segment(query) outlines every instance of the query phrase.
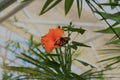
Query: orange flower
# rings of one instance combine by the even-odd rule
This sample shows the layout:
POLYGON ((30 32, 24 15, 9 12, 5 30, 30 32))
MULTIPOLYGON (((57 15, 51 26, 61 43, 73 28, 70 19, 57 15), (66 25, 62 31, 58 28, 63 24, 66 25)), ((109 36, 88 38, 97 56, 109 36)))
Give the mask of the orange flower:
POLYGON ((47 34, 41 38, 41 42, 44 47, 47 53, 48 51, 48 53, 53 52, 51 51, 55 48, 57 48, 61 46, 54 45, 56 41, 60 39, 63 35, 64 34, 64 30, 60 29, 61 28, 58 28, 54 29, 50 29, 48 33, 49 34, 47 34))

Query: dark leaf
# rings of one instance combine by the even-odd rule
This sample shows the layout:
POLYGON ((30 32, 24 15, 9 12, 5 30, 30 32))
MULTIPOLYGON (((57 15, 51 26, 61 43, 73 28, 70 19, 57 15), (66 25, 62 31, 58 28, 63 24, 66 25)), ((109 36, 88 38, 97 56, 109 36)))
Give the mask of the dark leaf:
POLYGON ((94 66, 82 60, 74 59, 79 62, 85 66, 89 66, 88 65, 92 67, 92 68, 96 68, 94 66))
POLYGON ((114 13, 115 14, 111 14, 104 12, 100 12, 98 13, 97 11, 96 13, 100 14, 106 19, 110 19, 117 22, 118 23, 120 23, 120 17, 119 19, 120 13, 120 12, 114 13))
MULTIPOLYGON (((97 31, 95 32, 105 33, 114 34, 114 32, 110 29, 112 28, 108 28, 106 29, 105 29, 97 31)), ((113 28, 118 34, 120 31, 120 27, 116 27, 115 29, 113 26, 113 28)))
POLYGON ((20 72, 32 74, 36 74, 37 75, 41 74, 41 71, 39 71, 33 68, 27 68, 29 67, 24 68, 26 67, 21 67, 9 66, 4 66, 4 69, 15 71, 20 72))
POLYGON ((74 1, 75 0, 65 0, 65 9, 64 7, 65 11, 65 14, 67 14, 72 6, 72 5, 74 1))
POLYGON ((72 41, 72 44, 77 46, 84 47, 89 47, 91 46, 85 45, 85 44, 74 41, 72 41))
POLYGON ((116 40, 113 40, 107 43, 108 44, 119 44, 120 42, 120 40, 118 39, 114 39, 116 40))
POLYGON ((111 6, 115 7, 120 6, 120 4, 116 3, 101 3, 103 4, 98 4, 100 5, 111 6))
POLYGON ((56 62, 52 61, 45 61, 41 62, 41 63, 52 68, 59 68, 60 66, 61 65, 56 62))
POLYGON ((75 28, 67 26, 63 26, 62 29, 66 31, 70 31, 75 32, 82 34, 87 30, 80 28, 75 28))
POLYGON ((111 60, 115 60, 119 59, 120 61, 120 56, 114 56, 116 57, 111 57, 100 61, 98 62, 110 61, 111 60))
POLYGON ((71 73, 72 75, 75 79, 72 80, 86 80, 85 77, 78 75, 74 73, 71 73))
POLYGON ((82 0, 77 0, 77 6, 78 14, 79 18, 80 18, 82 10, 82 0))
POLYGON ((41 15, 48 11, 54 7, 60 2, 63 0, 47 0, 44 5, 40 13, 40 15, 41 15))
POLYGON ((70 47, 76 50, 77 50, 77 46, 75 45, 69 45, 70 47))
POLYGON ((46 54, 46 56, 56 57, 61 55, 58 54, 46 54))

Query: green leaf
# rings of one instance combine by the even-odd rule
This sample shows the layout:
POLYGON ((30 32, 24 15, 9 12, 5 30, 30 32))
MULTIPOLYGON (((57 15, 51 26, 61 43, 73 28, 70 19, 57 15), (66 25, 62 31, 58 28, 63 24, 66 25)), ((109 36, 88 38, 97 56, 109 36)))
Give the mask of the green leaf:
POLYGON ((85 66, 89 66, 88 65, 92 67, 92 68, 96 68, 94 66, 82 60, 74 59, 77 61, 81 63, 85 66))
POLYGON ((46 56, 56 57, 61 55, 58 54, 46 54, 46 56))
POLYGON ((84 47, 89 47, 91 46, 85 45, 85 44, 74 41, 72 41, 72 44, 77 46, 84 47))
POLYGON ((68 13, 71 8, 74 1, 75 0, 65 0, 65 9, 64 7, 65 11, 65 15, 68 13))
POLYGON ((45 61, 41 62, 41 63, 52 68, 58 68, 59 69, 60 68, 60 64, 56 63, 58 62, 50 61, 45 61))
POLYGON ((116 40, 113 40, 107 43, 108 44, 119 44, 120 42, 120 40, 118 39, 114 39, 116 40))
POLYGON ((19 59, 23 59, 22 60, 34 65, 35 66, 38 68, 42 68, 42 69, 51 73, 54 73, 49 67, 48 65, 44 64, 44 61, 40 61, 29 56, 25 54, 20 54, 22 55, 18 56, 19 59))
POLYGON ((48 11, 54 7, 63 0, 47 0, 44 5, 39 15, 41 15, 48 11))
MULTIPOLYGON (((109 1, 109 3, 112 4, 113 3, 118 4, 119 3, 118 0, 112 0, 114 1, 110 0, 109 1)), ((109 5, 111 6, 111 10, 112 9, 116 8, 116 6, 109 5)))
POLYGON ((103 54, 112 54, 119 53, 120 51, 120 49, 118 48, 114 48, 110 49, 103 49, 99 51, 102 51, 103 54))
MULTIPOLYGON (((115 33, 110 29, 112 28, 109 28, 101 30, 97 31, 94 32, 106 33, 113 34, 115 33)), ((120 31, 120 27, 116 27, 115 29, 113 26, 113 28, 118 34, 120 31)))
MULTIPOLYGON (((118 23, 120 23, 120 17, 119 19, 120 13, 120 12, 114 13, 115 14, 111 14, 104 12, 99 12, 104 18, 109 19, 110 19, 117 22, 118 23)), ((97 11, 96 13, 98 13, 97 11)))
POLYGON ((76 28, 67 26, 63 26, 62 29, 66 31, 70 31, 75 32, 82 34, 85 34, 83 33, 87 30, 80 28, 76 28))
POLYGON ((120 6, 120 4, 116 3, 103 3, 99 5, 110 6, 111 6, 115 7, 120 6))
POLYGON ((27 55, 22 53, 23 54, 18 55, 17 58, 18 58, 31 64, 35 65, 37 67, 41 67, 41 65, 37 63, 39 63, 41 62, 27 55))
POLYGON ((75 45, 68 45, 75 50, 77 50, 78 47, 75 45))
POLYGON ((31 35, 29 41, 29 48, 30 46, 31 48, 34 43, 33 39, 33 35, 31 35))
POLYGON ((15 71, 25 73, 34 74, 38 75, 42 75, 41 71, 39 71, 33 68, 24 67, 20 67, 10 66, 4 66, 4 69, 15 71))
POLYGON ((82 0, 77 0, 77 6, 78 14, 79 18, 80 18, 82 10, 82 0))
POLYGON ((120 59, 120 56, 114 56, 116 57, 111 57, 100 61, 98 62, 102 62, 107 61, 120 59))
POLYGON ((71 73, 72 75, 75 79, 72 80, 86 80, 85 77, 78 75, 74 73, 71 73))
POLYGON ((37 47, 36 49, 40 52, 37 52, 33 49, 29 49, 29 52, 35 55, 41 59, 39 60, 49 60, 47 56, 43 55, 43 54, 37 47))

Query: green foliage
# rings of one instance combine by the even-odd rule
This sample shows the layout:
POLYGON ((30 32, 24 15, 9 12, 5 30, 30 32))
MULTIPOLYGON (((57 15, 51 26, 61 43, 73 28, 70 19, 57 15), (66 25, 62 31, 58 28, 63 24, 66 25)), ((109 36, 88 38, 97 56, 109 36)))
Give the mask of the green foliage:
MULTIPOLYGON (((60 48, 56 48, 54 53, 49 54, 43 51, 43 49, 42 45, 37 43, 33 40, 33 36, 31 36, 29 40, 28 45, 29 45, 27 49, 22 47, 22 45, 17 42, 11 42, 16 49, 14 50, 21 49, 22 49, 22 51, 21 53, 17 53, 16 51, 10 49, 8 44, 7 49, 14 53, 15 53, 16 57, 21 60, 30 64, 32 66, 12 66, 6 65, 5 64, 4 69, 12 71, 22 73, 15 78, 16 80, 19 79, 23 78, 26 79, 50 80, 86 80, 91 78, 89 77, 93 75, 92 70, 91 71, 89 75, 86 71, 84 74, 77 74, 72 72, 72 68, 71 68, 73 60, 72 59, 74 52, 75 51, 71 49, 73 48, 69 46, 72 45, 70 44, 75 45, 78 47, 83 47, 81 46, 90 47, 88 46, 78 42, 73 41, 72 43, 69 43, 66 45, 60 48)), ((67 26, 70 27, 71 32, 68 31, 70 30, 65 28, 67 27, 63 28, 67 30, 65 31, 68 32, 69 36, 73 33, 76 32, 83 33, 82 29, 82 30, 78 28, 78 29, 71 26, 67 26), (75 30, 71 30, 71 28, 73 29, 75 30), (80 32, 81 30, 82 32, 80 32)), ((80 62, 80 63, 86 67, 87 66, 91 66, 92 69, 96 68, 92 65, 86 62, 79 60, 76 59, 76 61, 80 62)))
POLYGON ((92 68, 96 68, 94 66, 82 60, 74 59, 79 62, 85 66, 91 66, 92 68))
MULTIPOLYGON (((95 32, 105 33, 110 34, 114 34, 114 32, 110 29, 112 28, 109 28, 105 29, 97 31, 95 32)), ((118 33, 120 33, 120 27, 114 27, 113 29, 118 33)))
POLYGON ((110 19, 116 22, 116 23, 120 23, 120 17, 119 19, 120 13, 120 12, 119 12, 112 14, 104 12, 98 12, 106 19, 110 19))
POLYGON ((64 7, 65 11, 65 14, 67 14, 71 8, 74 1, 75 0, 65 0, 65 9, 64 7))
POLYGON ((77 0, 77 6, 78 14, 79 18, 80 18, 82 10, 82 0, 77 0))
POLYGON ((12 73, 7 73, 9 72, 4 71, 2 75, 2 80, 13 80, 13 76, 12 73))
MULTIPOLYGON (((79 62, 86 67, 87 66, 91 66, 92 69, 85 72, 81 74, 77 74, 72 72, 71 67, 73 59, 72 61, 72 59, 74 52, 74 50, 78 50, 79 48, 77 47, 91 47, 87 45, 79 42, 73 41, 62 47, 55 50, 56 51, 51 54, 48 54, 42 50, 42 45, 35 42, 34 43, 33 36, 30 38, 28 46, 29 45, 28 49, 24 49, 19 43, 10 42, 15 44, 12 45, 17 49, 21 49, 23 50, 18 56, 18 53, 16 51, 9 49, 9 44, 7 47, 10 51, 16 54, 16 57, 32 65, 29 67, 21 66, 23 67, 10 66, 6 66, 4 67, 5 69, 20 72, 25 74, 20 76, 24 76, 25 79, 32 79, 51 80, 85 80, 93 78, 97 78, 101 80, 104 80, 103 72, 108 70, 109 67, 120 62, 120 56, 113 57, 106 59, 100 61, 100 62, 113 61, 113 62, 108 64, 106 67, 107 69, 98 71, 93 71, 94 67, 94 66, 86 62, 79 60, 75 59, 79 62)), ((115 34, 114 38, 108 43, 111 44, 119 44, 120 41, 119 30, 120 32, 119 27, 117 27, 115 26, 120 24, 120 19, 119 17, 120 13, 119 11, 115 13, 110 13, 106 11, 105 12, 104 6, 110 6, 112 10, 113 9, 114 9, 120 5, 119 2, 119 0, 109 0, 109 2, 100 4, 97 0, 85 0, 85 1, 88 5, 93 13, 96 13, 100 15, 104 21, 108 24, 109 28, 102 30, 96 32, 107 33, 115 34), (115 23, 111 25, 107 20, 111 20, 115 22, 115 23)), ((61 2, 63 1, 61 0, 46 0, 46 1, 40 13, 40 15, 44 14, 48 11, 53 8, 61 2)), ((70 37, 73 32, 77 33, 76 37, 75 38, 80 34, 80 35, 84 34, 85 30, 81 28, 76 28, 71 25, 69 26, 63 26, 62 29, 64 30, 68 33, 68 37, 70 37)), ((74 2, 74 0, 65 0, 64 4, 64 8, 65 14, 66 16, 68 14, 74 2)), ((76 0, 77 4, 78 16, 80 17, 82 9, 82 0, 76 0)), ((111 53, 111 51, 115 51, 115 53, 119 53, 119 47, 118 45, 117 47, 118 49, 107 49, 108 53, 111 53)), ((28 0, 23 0, 23 2, 30 1, 28 0)), ((18 78, 19 79, 21 77, 18 77, 18 78)))
MULTIPOLYGON (((40 15, 44 14, 45 13, 56 6, 57 5, 61 2, 63 1, 61 0, 47 0, 44 5, 40 13, 40 15)), ((65 16, 66 15, 67 15, 71 8, 74 2, 74 0, 65 0, 64 5, 65 16)), ((80 0, 77 0, 77 4, 78 16, 80 17, 82 9, 82 0, 78 1, 80 0)))
POLYGON ((76 33, 85 34, 83 33, 87 30, 80 28, 76 28, 71 26, 67 27, 69 26, 64 26, 61 28, 65 31, 78 32, 76 33))
POLYGON ((52 8, 56 6, 56 5, 62 1, 63 0, 47 0, 44 5, 40 13, 40 15, 41 15, 48 11, 52 8))

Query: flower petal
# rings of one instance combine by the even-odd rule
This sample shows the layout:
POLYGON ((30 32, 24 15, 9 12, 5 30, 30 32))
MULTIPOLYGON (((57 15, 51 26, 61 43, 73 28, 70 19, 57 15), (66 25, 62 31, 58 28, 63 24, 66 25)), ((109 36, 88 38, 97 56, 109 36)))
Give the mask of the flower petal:
POLYGON ((41 39, 42 44, 47 52, 49 53, 52 52, 53 49, 56 48, 61 47, 59 46, 54 45, 56 41, 60 39, 63 35, 64 34, 64 30, 60 29, 61 28, 57 28, 55 29, 50 29, 48 33, 49 34, 47 34, 43 37, 41 39))
POLYGON ((46 35, 50 35, 48 36, 52 37, 53 40, 56 41, 62 37, 64 33, 64 30, 60 29, 61 28, 58 28, 54 29, 50 29, 48 34, 46 35))

